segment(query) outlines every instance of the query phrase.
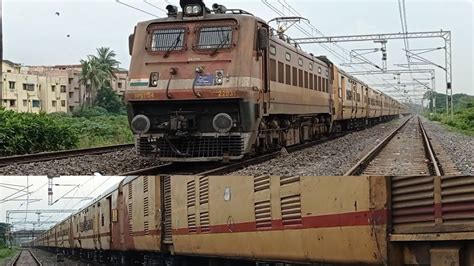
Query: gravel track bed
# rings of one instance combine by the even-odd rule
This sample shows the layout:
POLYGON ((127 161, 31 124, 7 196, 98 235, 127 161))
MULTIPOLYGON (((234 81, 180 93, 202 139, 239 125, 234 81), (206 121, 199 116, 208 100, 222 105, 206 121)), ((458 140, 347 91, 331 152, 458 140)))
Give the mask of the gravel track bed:
POLYGON ((95 173, 99 173, 103 175, 116 175, 127 172, 159 165, 158 161, 138 156, 133 149, 130 149, 97 155, 74 157, 66 159, 57 160, 24 164, 15 164, 0 168, 0 175, 49 175, 53 176, 64 175, 91 175, 95 173))
POLYGON ((368 129, 351 133, 340 138, 323 143, 309 148, 276 158, 266 162, 248 167, 229 174, 230 175, 280 175, 329 176, 342 175, 347 171, 371 149, 393 130, 406 118, 389 121, 388 123, 380 124, 368 129))
POLYGON ((424 117, 420 117, 429 137, 440 143, 443 148, 452 161, 463 175, 474 175, 474 137, 451 131, 445 126, 438 122, 430 121, 424 117))

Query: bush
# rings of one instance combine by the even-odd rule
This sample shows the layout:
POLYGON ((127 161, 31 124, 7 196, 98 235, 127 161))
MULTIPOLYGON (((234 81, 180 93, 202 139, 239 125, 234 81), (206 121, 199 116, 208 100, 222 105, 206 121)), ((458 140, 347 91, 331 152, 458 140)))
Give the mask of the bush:
POLYGON ((4 111, 0 110, 0 154, 4 155, 23 154, 75 148, 78 141, 78 138, 74 131, 68 126, 63 124, 53 116, 44 114, 18 113, 11 111, 4 111))
POLYGON ((103 87, 98 90, 95 102, 96 105, 105 109, 110 113, 117 114, 123 114, 125 109, 125 106, 123 102, 118 95, 112 88, 108 87, 103 87))
POLYGON ((96 106, 92 107, 87 107, 83 106, 83 107, 75 109, 72 114, 72 116, 77 117, 84 117, 89 118, 93 117, 106 116, 108 115, 108 111, 104 108, 96 106))

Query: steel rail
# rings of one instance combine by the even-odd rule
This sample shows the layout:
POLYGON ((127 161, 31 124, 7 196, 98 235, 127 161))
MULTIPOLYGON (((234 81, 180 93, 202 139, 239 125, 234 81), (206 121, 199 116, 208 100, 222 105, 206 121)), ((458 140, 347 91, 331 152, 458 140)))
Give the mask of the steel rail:
MULTIPOLYGON (((239 169, 273 159, 281 155, 283 151, 278 150, 240 161, 231 163, 208 163, 204 164, 180 163, 171 163, 153 167, 142 169, 121 174, 119 176, 155 175, 211 175, 226 174, 239 169)), ((339 138, 351 132, 346 132, 344 133, 339 133, 332 136, 326 137, 313 141, 297 145, 286 147, 286 152, 291 153, 304 149, 332 140, 339 138)))
POLYGON ((31 154, 0 157, 0 167, 4 167, 13 164, 23 164, 37 162, 49 161, 54 160, 65 159, 73 157, 78 157, 88 155, 97 155, 111 152, 133 148, 135 144, 118 144, 120 145, 115 145, 100 147, 69 150, 49 152, 46 152, 31 154))
POLYGON ((421 121, 420 117, 418 117, 419 126, 421 130, 427 156, 431 163, 434 171, 435 176, 442 176, 442 172, 439 166, 439 162, 433 150, 432 145, 424 127, 421 121))
POLYGON ((406 119, 400 126, 395 129, 386 137, 378 144, 373 148, 361 159, 352 167, 345 173, 344 172, 344 176, 351 176, 360 174, 368 165, 392 139, 408 122, 409 120, 413 119, 413 117, 409 117, 411 118, 406 119))
POLYGON ((15 266, 17 265, 21 256, 22 253, 23 255, 23 252, 28 252, 30 257, 35 261, 37 265, 41 266, 43 265, 39 259, 36 256, 30 249, 21 249, 19 253, 14 258, 11 264, 9 265, 15 266))

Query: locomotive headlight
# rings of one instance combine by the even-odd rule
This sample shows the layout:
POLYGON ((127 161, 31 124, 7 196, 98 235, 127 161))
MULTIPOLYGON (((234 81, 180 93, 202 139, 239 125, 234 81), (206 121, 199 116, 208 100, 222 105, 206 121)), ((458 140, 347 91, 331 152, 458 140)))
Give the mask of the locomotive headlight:
POLYGON ((221 85, 223 84, 224 72, 223 70, 218 70, 217 72, 216 70, 215 77, 215 85, 221 85))
POLYGON ((147 116, 143 115, 138 115, 133 118, 131 123, 131 127, 134 132, 138 134, 144 134, 148 132, 150 128, 151 124, 149 119, 147 116))
POLYGON ((213 119, 212 123, 213 127, 217 132, 222 133, 226 133, 230 131, 233 126, 233 122, 232 118, 229 114, 225 113, 218 113, 213 119))
POLYGON ((187 5, 184 10, 185 14, 189 16, 193 16, 200 15, 202 12, 202 7, 199 5, 187 5))

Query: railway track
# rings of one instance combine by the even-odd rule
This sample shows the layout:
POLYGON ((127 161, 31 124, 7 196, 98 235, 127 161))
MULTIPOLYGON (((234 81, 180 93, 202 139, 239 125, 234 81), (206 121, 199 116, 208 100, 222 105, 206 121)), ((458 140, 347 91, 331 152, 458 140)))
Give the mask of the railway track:
POLYGON ((18 255, 14 258, 11 264, 13 266, 25 265, 29 266, 36 265, 41 266, 42 264, 41 262, 30 249, 22 249, 18 255))
POLYGON ((135 144, 122 144, 116 145, 92 148, 79 149, 59 151, 51 152, 46 152, 33 154, 10 156, 4 157, 0 157, 0 167, 7 166, 13 164, 23 164, 37 162, 41 162, 55 160, 65 159, 73 157, 77 157, 89 155, 97 155, 112 152, 133 148, 135 144))
MULTIPOLYGON (((273 152, 231 163, 171 163, 130 172, 120 174, 120 176, 149 175, 221 175, 229 173, 248 166, 270 160, 279 156, 285 151, 279 150, 273 152)), ((325 137, 314 141, 285 148, 287 153, 291 153, 297 151, 308 148, 315 145, 320 144, 324 142, 342 137, 351 132, 347 132, 343 133, 339 133, 329 137, 325 137)))
MULTIPOLYGON (((440 176, 445 174, 438 159, 428 136, 419 117, 415 116, 403 123, 372 149, 348 171, 344 174, 345 176, 360 175, 411 176, 440 176)), ((447 161, 445 157, 443 161, 447 161)))

